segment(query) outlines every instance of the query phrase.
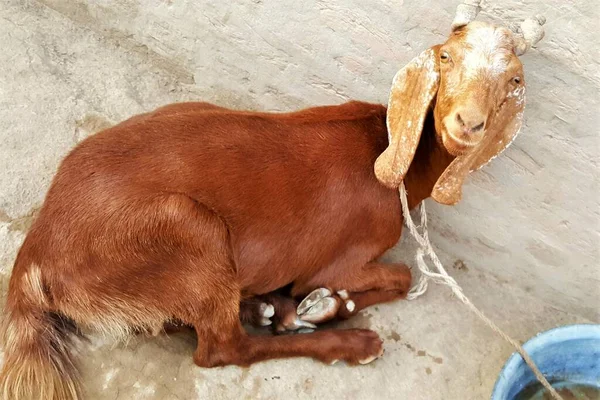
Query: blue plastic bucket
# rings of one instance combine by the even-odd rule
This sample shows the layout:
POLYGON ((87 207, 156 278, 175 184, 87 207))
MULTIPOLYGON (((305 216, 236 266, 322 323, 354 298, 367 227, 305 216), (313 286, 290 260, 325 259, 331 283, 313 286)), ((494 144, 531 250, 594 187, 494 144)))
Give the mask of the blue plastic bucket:
MULTIPOLYGON (((580 385, 590 388, 596 388, 600 392, 600 325, 594 324, 578 324, 559 327, 544 332, 530 339, 523 347, 535 362, 540 370, 552 385, 558 389, 564 386, 580 385)), ((504 366, 496 382, 492 395, 490 400, 515 400, 523 392, 532 388, 537 381, 533 373, 518 353, 513 353, 504 366)))

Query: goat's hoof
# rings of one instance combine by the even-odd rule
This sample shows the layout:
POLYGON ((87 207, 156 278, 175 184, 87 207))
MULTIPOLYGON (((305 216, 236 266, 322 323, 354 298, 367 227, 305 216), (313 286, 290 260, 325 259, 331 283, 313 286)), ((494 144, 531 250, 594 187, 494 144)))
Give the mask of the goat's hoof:
POLYGON ((275 310, 273 305, 265 303, 260 304, 260 311, 263 318, 267 318, 269 319, 275 315, 275 310))
POLYGON ((261 303, 259 307, 259 311, 261 316, 259 323, 262 326, 268 326, 272 324, 271 318, 275 315, 275 310, 273 305, 265 303, 261 303))
POLYGON ((307 321, 303 321, 297 315, 290 314, 277 328, 277 332, 293 331, 297 331, 300 333, 301 330, 309 329, 312 330, 316 329, 316 325, 307 321))
POLYGON ((300 320, 313 323, 319 323, 324 322, 331 319, 335 317, 339 309, 340 305, 339 300, 332 297, 325 297, 320 301, 309 308, 300 316, 300 320))
POLYGON ((315 290, 303 299, 297 308, 297 313, 301 320, 313 323, 321 323, 333 319, 337 314, 343 302, 348 312, 352 313, 356 307, 355 303, 351 300, 347 290, 337 291, 337 295, 333 295, 329 289, 324 288, 320 288, 315 290))
POLYGON ((350 300, 347 300, 345 304, 347 310, 351 313, 354 311, 356 306, 355 305, 354 301, 350 300))
POLYGON ((356 305, 355 305, 354 301, 350 300, 349 294, 348 294, 347 290, 339 290, 341 291, 337 291, 338 296, 343 300, 344 300, 346 309, 351 313, 355 310, 356 305))
POLYGON ((377 355, 373 356, 371 356, 365 359, 359 360, 359 364, 364 365, 368 364, 382 357, 385 351, 385 350, 382 346, 381 349, 377 355))
MULTIPOLYGON (((347 330, 332 330, 323 332, 331 332, 331 335, 335 337, 334 343, 339 343, 340 347, 334 347, 332 352, 328 356, 326 361, 330 363, 335 360, 345 361, 348 365, 362 365, 371 363, 382 356, 384 352, 383 342, 377 333, 371 330, 359 329, 349 329, 347 330)), ((325 335, 324 342, 327 342, 327 338, 325 335)))
POLYGON ((325 288, 319 288, 314 290, 303 299, 297 308, 297 314, 302 315, 306 313, 313 307, 320 302, 325 298, 329 298, 332 294, 330 290, 325 288))

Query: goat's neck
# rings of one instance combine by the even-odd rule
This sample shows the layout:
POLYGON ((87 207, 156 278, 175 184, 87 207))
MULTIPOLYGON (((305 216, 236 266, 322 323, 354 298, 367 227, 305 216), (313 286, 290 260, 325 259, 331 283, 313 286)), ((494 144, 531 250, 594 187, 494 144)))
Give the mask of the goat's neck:
POLYGON ((432 189, 440 176, 452 161, 454 157, 448 153, 438 139, 439 136, 435 129, 432 112, 430 112, 425 121, 422 135, 413 160, 409 169, 405 177, 404 182, 407 192, 407 196, 410 210, 415 207, 431 195, 432 189))

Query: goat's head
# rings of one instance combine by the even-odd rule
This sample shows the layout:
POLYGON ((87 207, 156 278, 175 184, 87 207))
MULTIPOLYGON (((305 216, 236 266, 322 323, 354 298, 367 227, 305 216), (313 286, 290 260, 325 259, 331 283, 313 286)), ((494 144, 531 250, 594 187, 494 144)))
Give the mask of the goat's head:
POLYGON ((388 187, 397 188, 407 172, 417 148, 426 115, 432 107, 438 142, 455 158, 438 179, 430 195, 441 204, 455 204, 460 200, 463 182, 470 171, 480 168, 503 151, 512 141, 519 131, 525 102, 525 83, 522 65, 518 57, 544 36, 540 26, 545 22, 542 17, 527 20, 522 24, 523 32, 513 32, 509 29, 482 22, 472 22, 478 11, 478 1, 459 6, 450 37, 444 44, 435 46, 423 52, 397 73, 394 79, 388 106, 387 125, 389 137, 389 146, 376 161, 375 170, 378 179, 388 187))

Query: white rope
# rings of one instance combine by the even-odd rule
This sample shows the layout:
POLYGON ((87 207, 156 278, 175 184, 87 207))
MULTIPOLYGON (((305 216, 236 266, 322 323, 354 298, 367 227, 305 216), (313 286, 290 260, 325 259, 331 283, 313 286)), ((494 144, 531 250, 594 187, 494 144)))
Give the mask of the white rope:
POLYGON ((417 264, 421 274, 418 281, 410 290, 406 299, 414 300, 426 292, 429 280, 449 286, 458 299, 466 305, 488 326, 508 342, 513 345, 533 372, 536 377, 552 396, 556 400, 563 400, 542 374, 534 362, 519 343, 504 332, 478 309, 465 295, 462 289, 452 277, 447 273, 432 247, 428 236, 427 223, 427 217, 424 203, 421 203, 420 210, 421 221, 420 226, 422 233, 420 233, 411 216, 408 204, 406 189, 402 182, 399 189, 404 219, 409 230, 420 246, 417 251, 416 258, 417 264), (433 262, 438 272, 431 271, 425 261, 424 256, 427 255, 433 262))

